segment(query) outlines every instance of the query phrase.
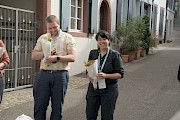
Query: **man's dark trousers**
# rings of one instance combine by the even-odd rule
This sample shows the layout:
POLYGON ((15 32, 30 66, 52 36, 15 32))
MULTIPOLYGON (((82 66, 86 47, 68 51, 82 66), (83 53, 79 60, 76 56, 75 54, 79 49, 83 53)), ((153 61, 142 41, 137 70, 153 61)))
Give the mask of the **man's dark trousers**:
POLYGON ((46 114, 47 106, 49 105, 49 101, 51 98, 52 110, 50 120, 61 120, 62 118, 62 109, 64 102, 64 98, 66 93, 68 82, 69 76, 68 71, 65 70, 52 72, 50 71, 45 71, 41 70, 36 76, 33 88, 34 104, 34 116, 35 120, 46 120, 46 114))

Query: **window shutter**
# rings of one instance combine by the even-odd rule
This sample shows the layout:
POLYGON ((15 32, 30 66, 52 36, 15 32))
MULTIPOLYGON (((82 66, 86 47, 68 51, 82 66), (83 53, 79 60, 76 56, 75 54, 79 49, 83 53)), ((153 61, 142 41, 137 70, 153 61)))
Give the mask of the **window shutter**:
POLYGON ((66 31, 67 32, 69 28, 70 13, 70 0, 62 0, 62 16, 61 25, 61 29, 62 31, 66 31))
POLYGON ((131 0, 129 0, 129 4, 128 7, 129 5, 128 12, 128 18, 133 18, 133 1, 131 0))
POLYGON ((116 22, 117 26, 121 21, 121 15, 122 9, 121 11, 122 7, 122 0, 118 0, 117 3, 117 10, 116 8, 117 12, 117 16, 116 20, 117 18, 116 22))
POLYGON ((143 19, 144 15, 144 1, 141 1, 141 16, 143 19))
POLYGON ((98 12, 98 0, 92 0, 92 11, 91 15, 92 13, 91 18, 91 33, 96 34, 97 32, 97 26, 98 12))
POLYGON ((127 1, 122 1, 123 3, 122 2, 123 7, 122 14, 122 22, 126 22, 127 21, 128 11, 128 1, 126 0, 127 1))

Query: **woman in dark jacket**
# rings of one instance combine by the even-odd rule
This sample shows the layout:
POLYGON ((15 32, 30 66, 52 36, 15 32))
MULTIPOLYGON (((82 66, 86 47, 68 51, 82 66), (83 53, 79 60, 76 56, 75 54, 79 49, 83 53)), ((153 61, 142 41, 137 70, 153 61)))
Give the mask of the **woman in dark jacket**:
POLYGON ((0 40, 0 104, 1 104, 3 92, 5 84, 4 75, 4 68, 8 65, 10 60, 7 52, 4 44, 2 40, 0 40))
POLYGON ((98 49, 92 50, 90 52, 89 56, 89 60, 98 60, 98 73, 96 77, 97 77, 97 89, 94 89, 92 82, 92 80, 90 77, 90 81, 86 97, 86 116, 87 120, 96 120, 98 115, 98 112, 101 105, 101 119, 104 120, 113 120, 113 116, 115 108, 116 101, 118 96, 118 85, 117 80, 121 78, 123 78, 124 72, 124 70, 122 60, 120 56, 120 53, 114 50, 109 47, 110 43, 110 37, 109 33, 103 30, 99 31, 97 34, 95 38, 96 38, 98 46, 98 49))

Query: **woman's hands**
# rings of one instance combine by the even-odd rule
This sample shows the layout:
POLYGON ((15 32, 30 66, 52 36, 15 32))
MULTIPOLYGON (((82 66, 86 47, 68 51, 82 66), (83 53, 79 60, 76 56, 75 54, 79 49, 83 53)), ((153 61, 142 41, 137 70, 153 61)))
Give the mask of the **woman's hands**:
POLYGON ((98 78, 96 79, 105 79, 107 76, 108 75, 102 72, 101 72, 99 73, 98 73, 96 77, 98 78))
MULTIPOLYGON (((108 74, 106 74, 102 72, 101 72, 97 74, 96 78, 99 79, 105 79, 107 75, 108 74)), ((87 75, 90 81, 93 82, 95 80, 93 78, 89 77, 88 72, 87 75)))

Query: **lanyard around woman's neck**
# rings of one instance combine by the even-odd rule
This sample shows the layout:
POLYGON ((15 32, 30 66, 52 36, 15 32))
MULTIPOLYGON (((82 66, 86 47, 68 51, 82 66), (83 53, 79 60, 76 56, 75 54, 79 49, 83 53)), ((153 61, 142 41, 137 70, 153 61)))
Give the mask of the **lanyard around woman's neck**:
POLYGON ((106 61, 109 54, 110 48, 108 46, 108 51, 106 55, 104 60, 103 61, 102 66, 100 63, 100 58, 101 56, 99 51, 98 62, 98 70, 100 73, 103 69, 106 61))

